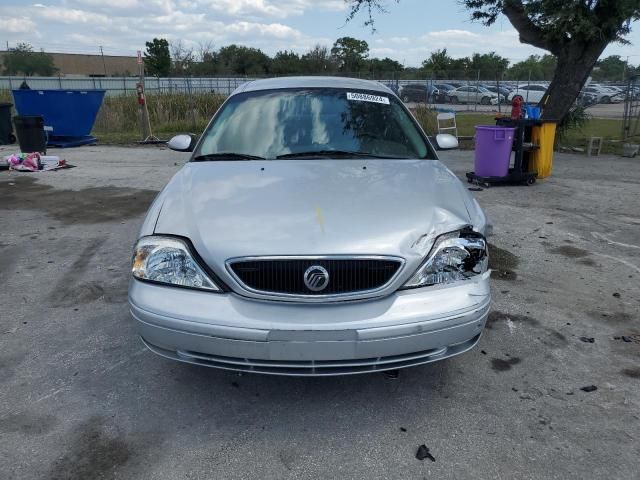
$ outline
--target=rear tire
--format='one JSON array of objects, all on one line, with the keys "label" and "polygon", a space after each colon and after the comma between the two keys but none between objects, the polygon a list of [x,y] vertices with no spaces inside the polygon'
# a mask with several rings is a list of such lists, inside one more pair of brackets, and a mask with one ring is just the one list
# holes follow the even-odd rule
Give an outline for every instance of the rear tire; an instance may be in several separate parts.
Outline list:
[{"label": "rear tire", "polygon": [[611,104],[611,98],[609,96],[605,96],[601,99],[601,103],[606,104]]},{"label": "rear tire", "polygon": [[458,98],[457,96],[453,96],[451,98],[450,97],[451,103],[456,104],[458,103]]}]

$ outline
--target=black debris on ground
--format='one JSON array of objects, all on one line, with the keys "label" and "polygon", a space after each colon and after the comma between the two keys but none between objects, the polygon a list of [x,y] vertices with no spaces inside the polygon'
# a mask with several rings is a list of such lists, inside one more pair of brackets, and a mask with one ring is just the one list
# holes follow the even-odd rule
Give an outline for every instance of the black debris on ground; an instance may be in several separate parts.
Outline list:
[{"label": "black debris on ground", "polygon": [[468,190],[473,191],[483,191],[484,189],[477,187],[468,187]]},{"label": "black debris on ground", "polygon": [[430,461],[435,462],[436,461],[432,454],[430,452],[429,448],[425,447],[427,446],[423,444],[419,446],[415,456],[418,460],[422,461],[428,458]]},{"label": "black debris on ground", "polygon": [[486,355],[487,355],[487,352],[485,350],[481,350],[481,354]]},{"label": "black debris on ground", "polygon": [[587,393],[595,391],[599,388],[598,387],[594,385],[590,385],[581,388],[579,389]]},{"label": "black debris on ground", "polygon": [[232,381],[231,383],[231,387],[232,386],[236,388],[239,388],[240,386],[238,382],[234,381]]},{"label": "black debris on ground", "polygon": [[400,431],[403,432],[407,432],[407,429],[404,427],[400,427]]},{"label": "black debris on ground", "polygon": [[583,336],[578,338],[585,343],[595,343],[595,339],[592,337],[587,337]]},{"label": "black debris on ground", "polygon": [[399,377],[399,370],[390,370],[384,372],[385,377],[391,379],[398,379]]},{"label": "black debris on ground", "polygon": [[620,293],[616,292],[614,292],[613,295],[613,297],[618,298],[622,297],[621,296]]}]

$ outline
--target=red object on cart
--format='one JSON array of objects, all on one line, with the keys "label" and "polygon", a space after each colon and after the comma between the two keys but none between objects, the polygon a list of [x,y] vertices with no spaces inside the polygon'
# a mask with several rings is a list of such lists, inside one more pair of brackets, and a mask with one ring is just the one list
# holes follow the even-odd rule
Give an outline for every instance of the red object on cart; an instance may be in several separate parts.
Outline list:
[{"label": "red object on cart", "polygon": [[524,98],[520,95],[515,95],[512,100],[512,109],[511,116],[512,120],[520,120],[523,116],[523,112]]}]

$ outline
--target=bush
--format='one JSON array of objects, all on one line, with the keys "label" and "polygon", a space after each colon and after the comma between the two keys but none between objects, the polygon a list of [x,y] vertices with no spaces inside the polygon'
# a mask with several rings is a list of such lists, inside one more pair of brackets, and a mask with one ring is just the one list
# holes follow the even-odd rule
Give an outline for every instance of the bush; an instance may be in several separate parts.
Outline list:
[{"label": "bush", "polygon": [[[176,93],[170,94],[147,94],[147,102],[152,131],[157,132],[202,131],[214,114],[225,100],[225,96],[213,93],[202,93],[190,94]],[[135,93],[126,95],[106,96],[97,117],[94,127],[94,134],[128,134],[141,131],[138,105]]]}]

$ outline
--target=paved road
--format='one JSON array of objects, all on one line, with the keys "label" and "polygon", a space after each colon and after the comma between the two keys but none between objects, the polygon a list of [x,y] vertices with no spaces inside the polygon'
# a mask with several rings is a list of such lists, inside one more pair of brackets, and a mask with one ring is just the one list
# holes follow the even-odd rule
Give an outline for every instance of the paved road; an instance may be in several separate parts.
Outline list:
[{"label": "paved road", "polygon": [[[77,169],[43,174],[0,173],[0,477],[10,479],[330,479],[481,479],[624,479],[637,478],[640,422],[640,251],[637,232],[640,227],[640,162],[611,157],[590,158],[558,154],[555,176],[532,187],[504,187],[475,192],[496,226],[492,242],[494,313],[477,349],[452,360],[405,371],[395,381],[380,374],[344,378],[298,379],[233,374],[171,362],[147,352],[135,336],[125,301],[130,253],[144,211],[155,194],[184,161],[184,156],[156,148],[85,147],[62,152]],[[445,161],[460,175],[471,168],[472,152],[448,152]],[[417,461],[416,448],[424,442],[436,460]],[[590,394],[580,389],[591,384],[599,388]],[[579,340],[591,336],[594,344]]]}]

